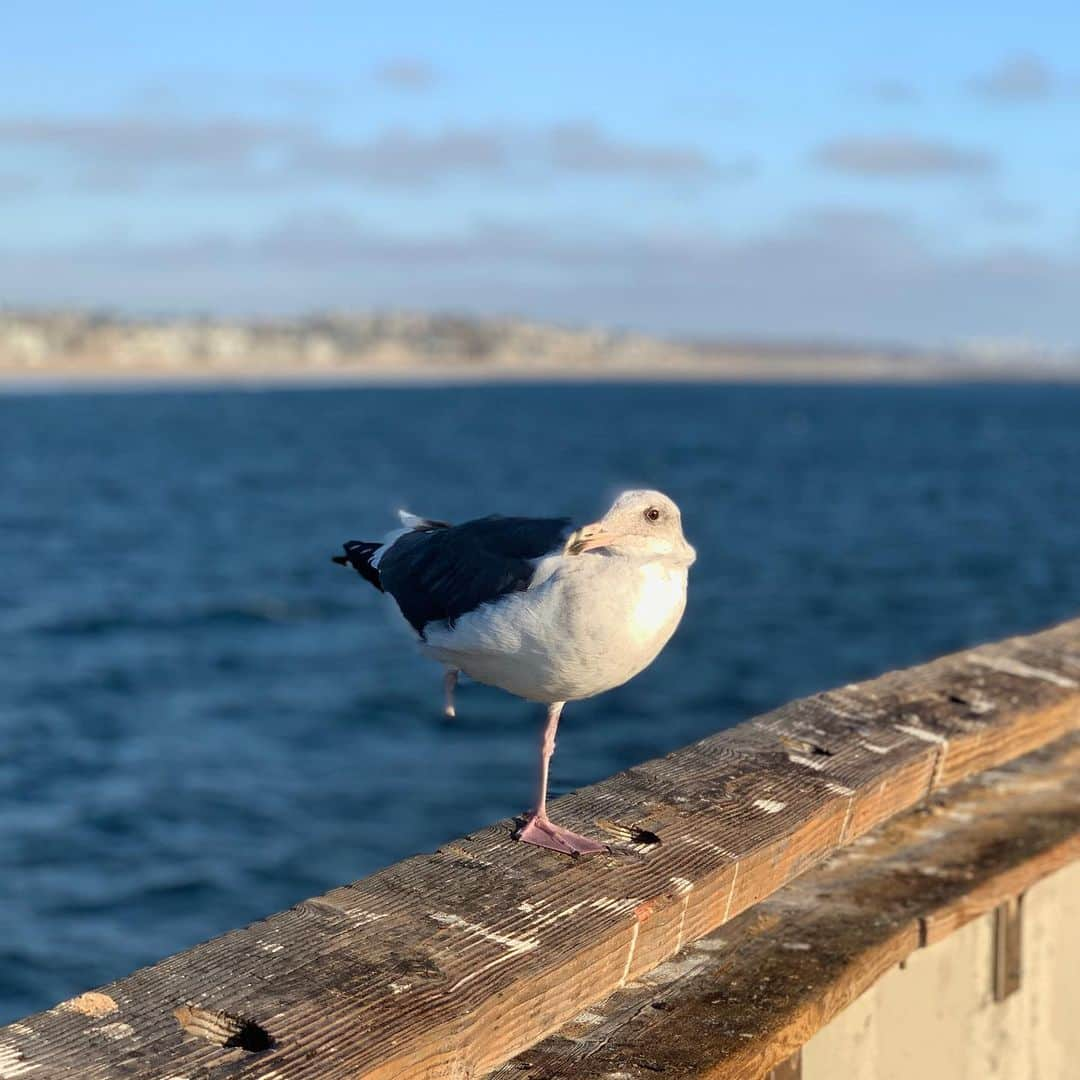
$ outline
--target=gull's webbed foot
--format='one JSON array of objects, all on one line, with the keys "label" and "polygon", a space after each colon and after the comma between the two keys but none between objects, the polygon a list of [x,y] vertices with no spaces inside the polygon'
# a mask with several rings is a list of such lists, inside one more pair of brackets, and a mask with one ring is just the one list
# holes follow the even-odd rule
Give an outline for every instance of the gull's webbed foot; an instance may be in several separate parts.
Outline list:
[{"label": "gull's webbed foot", "polygon": [[558,852],[575,856],[601,853],[608,850],[606,845],[555,824],[546,817],[531,814],[523,827],[515,835],[519,841]]}]

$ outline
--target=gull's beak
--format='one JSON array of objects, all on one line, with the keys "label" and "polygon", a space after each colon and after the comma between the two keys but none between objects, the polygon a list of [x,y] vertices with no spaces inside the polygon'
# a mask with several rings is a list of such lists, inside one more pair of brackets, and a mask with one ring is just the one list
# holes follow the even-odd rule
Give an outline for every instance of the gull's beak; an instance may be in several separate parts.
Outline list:
[{"label": "gull's beak", "polygon": [[568,554],[575,555],[591,550],[609,546],[615,538],[613,534],[603,530],[602,524],[598,522],[583,527],[571,536],[566,549]]}]

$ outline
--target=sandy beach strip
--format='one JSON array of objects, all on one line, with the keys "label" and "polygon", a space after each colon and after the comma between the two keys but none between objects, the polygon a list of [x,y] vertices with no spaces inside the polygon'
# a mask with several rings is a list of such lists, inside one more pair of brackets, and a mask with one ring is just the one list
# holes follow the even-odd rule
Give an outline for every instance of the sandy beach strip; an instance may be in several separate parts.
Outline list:
[{"label": "sandy beach strip", "polygon": [[892,358],[845,356],[833,358],[810,357],[722,358],[658,365],[427,363],[384,365],[365,364],[325,366],[245,363],[237,366],[177,367],[84,363],[35,366],[0,366],[0,393],[238,388],[427,387],[509,383],[657,383],[670,382],[911,384],[981,382],[1080,382],[1080,366],[1060,364],[990,364],[916,357]]}]

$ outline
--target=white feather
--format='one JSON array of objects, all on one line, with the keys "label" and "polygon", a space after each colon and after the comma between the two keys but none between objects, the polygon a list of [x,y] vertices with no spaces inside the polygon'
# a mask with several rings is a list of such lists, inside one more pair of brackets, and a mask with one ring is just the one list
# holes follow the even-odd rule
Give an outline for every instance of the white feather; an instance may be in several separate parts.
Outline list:
[{"label": "white feather", "polygon": [[445,664],[451,664],[477,681],[495,685],[527,699],[545,702],[586,698],[623,684],[650,664],[675,631],[685,607],[687,568],[597,555],[580,556],[551,556],[540,563],[538,576],[527,590],[506,594],[456,619],[452,627],[442,622],[427,625],[422,649]]},{"label": "white feather", "polygon": [[369,561],[371,566],[378,571],[380,561],[387,551],[399,538],[415,530],[411,528],[402,528],[389,533],[383,538],[381,546],[374,551]]},{"label": "white feather", "polygon": [[377,570],[384,554],[395,542],[403,536],[427,525],[429,520],[402,509],[398,509],[398,516],[403,527],[392,531],[384,537],[381,546],[372,554],[370,565]]}]

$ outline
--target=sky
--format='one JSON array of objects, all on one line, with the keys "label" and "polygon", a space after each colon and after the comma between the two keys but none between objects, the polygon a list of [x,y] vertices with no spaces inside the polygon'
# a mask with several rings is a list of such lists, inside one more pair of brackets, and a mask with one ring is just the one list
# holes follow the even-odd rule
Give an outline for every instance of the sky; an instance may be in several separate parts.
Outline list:
[{"label": "sky", "polygon": [[0,308],[78,306],[129,314],[292,315],[331,309],[406,309],[506,315],[691,337],[923,345],[978,343],[1080,348],[1080,6],[1075,3],[840,4],[594,3],[499,4],[200,2],[74,4],[6,0],[0,70]]}]

